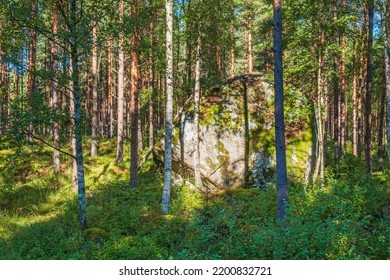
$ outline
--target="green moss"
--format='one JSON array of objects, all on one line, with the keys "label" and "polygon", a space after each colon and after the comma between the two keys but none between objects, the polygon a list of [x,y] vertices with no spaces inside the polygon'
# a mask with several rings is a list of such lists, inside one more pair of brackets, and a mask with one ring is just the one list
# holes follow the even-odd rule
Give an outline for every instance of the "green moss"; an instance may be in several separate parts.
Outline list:
[{"label": "green moss", "polygon": [[303,179],[306,173],[307,164],[310,159],[309,154],[312,144],[312,134],[310,129],[306,129],[302,135],[289,139],[288,138],[288,142],[286,151],[287,163],[287,167],[289,171],[290,176],[292,176],[297,179]]},{"label": "green moss", "polygon": [[263,152],[270,155],[275,154],[276,150],[275,149],[275,143],[274,130],[270,130],[262,129],[260,123],[256,130],[251,130],[250,135],[250,144],[249,142],[250,153],[262,151]]},{"label": "green moss", "polygon": [[218,166],[217,164],[213,163],[212,159],[209,157],[206,158],[206,163],[210,169],[211,170],[215,170]]},{"label": "green moss", "polygon": [[173,131],[172,137],[172,141],[173,145],[177,146],[177,147],[179,146],[180,138],[180,131],[179,127],[174,127],[172,133]]},{"label": "green moss", "polygon": [[214,123],[217,113],[218,115],[219,109],[218,105],[214,104],[210,106],[212,107],[206,108],[205,106],[201,106],[200,113],[201,111],[201,116],[199,120],[200,125],[203,126],[208,126]]},{"label": "green moss", "polygon": [[88,239],[94,240],[101,239],[105,240],[109,239],[109,237],[108,233],[104,230],[100,228],[89,228],[85,230],[83,234]]},{"label": "green moss", "polygon": [[152,219],[152,222],[157,223],[169,221],[171,221],[175,219],[175,216],[171,215],[160,215]]},{"label": "green moss", "polygon": [[226,149],[224,144],[220,141],[218,141],[215,147],[218,152],[218,157],[217,155],[218,162],[218,166],[221,166],[220,171],[223,175],[224,174],[228,172],[227,167],[226,163],[225,165],[224,163],[228,162],[230,158],[229,153],[230,152]]}]

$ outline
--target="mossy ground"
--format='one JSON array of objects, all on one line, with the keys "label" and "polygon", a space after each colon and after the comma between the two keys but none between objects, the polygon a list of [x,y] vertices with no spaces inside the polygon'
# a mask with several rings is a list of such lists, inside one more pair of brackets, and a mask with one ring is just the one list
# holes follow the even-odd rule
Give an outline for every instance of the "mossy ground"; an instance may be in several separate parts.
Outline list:
[{"label": "mossy ground", "polygon": [[[327,183],[325,189],[315,185],[304,186],[296,182],[289,187],[290,203],[288,222],[283,229],[276,223],[276,190],[272,185],[264,190],[254,189],[228,190],[205,195],[185,187],[173,187],[170,215],[161,215],[160,207],[163,179],[162,171],[149,159],[139,173],[139,189],[129,189],[129,157],[121,164],[115,164],[115,141],[100,141],[99,156],[93,159],[86,152],[85,159],[87,194],[87,210],[89,229],[83,233],[79,232],[76,196],[71,190],[71,161],[62,155],[62,174],[54,174],[51,166],[52,150],[37,143],[13,156],[16,150],[6,149],[0,150],[0,259],[390,259],[390,223],[383,210],[390,200],[390,172],[378,172],[371,176],[364,172],[364,165],[357,159],[347,155],[335,175],[330,167],[327,173]],[[84,147],[90,147],[88,140]]]}]

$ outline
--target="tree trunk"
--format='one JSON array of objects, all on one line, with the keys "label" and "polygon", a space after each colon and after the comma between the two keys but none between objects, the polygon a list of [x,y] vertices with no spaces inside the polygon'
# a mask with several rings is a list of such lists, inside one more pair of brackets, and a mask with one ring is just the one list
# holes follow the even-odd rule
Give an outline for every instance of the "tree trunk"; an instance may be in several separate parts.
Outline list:
[{"label": "tree trunk", "polygon": [[91,93],[90,88],[91,90],[90,79],[90,71],[89,67],[90,63],[89,64],[90,58],[88,53],[86,53],[85,58],[85,99],[84,103],[85,117],[87,121],[86,127],[86,131],[89,130],[91,123],[90,125],[89,120],[91,120]]},{"label": "tree trunk", "polygon": [[387,133],[387,147],[388,157],[390,161],[390,37],[388,21],[388,16],[390,11],[389,7],[389,3],[387,0],[385,9],[385,13],[383,17],[383,22],[382,26],[383,30],[385,58],[385,68],[386,86],[386,90],[387,124],[386,129]]},{"label": "tree trunk", "polygon": [[248,20],[247,22],[248,38],[248,72],[249,74],[253,72],[253,52],[252,48],[253,44],[252,31],[252,13],[253,13],[252,9],[253,9],[251,0],[250,2],[249,0]]},{"label": "tree trunk", "polygon": [[[345,135],[346,123],[346,79],[345,62],[345,53],[346,43],[345,28],[343,25],[341,28],[341,41],[340,43],[341,51],[340,72],[341,70],[340,83],[340,89],[339,98],[340,96],[339,105],[339,122],[338,120],[339,126],[338,147],[339,151],[338,152],[338,157],[339,159],[343,156],[344,150]],[[345,14],[346,4],[346,0],[343,0],[341,4],[342,13]]]},{"label": "tree trunk", "polygon": [[[339,70],[339,56],[336,50],[333,59],[333,67],[334,71],[333,78],[333,110],[334,116],[333,121],[334,135],[333,133],[334,147],[334,157],[335,165],[337,166],[339,162],[340,156],[340,148],[341,150],[340,143],[340,103],[339,80],[338,74]],[[337,22],[338,16],[337,1],[334,1],[333,8],[333,18],[334,22]],[[338,29],[339,28],[335,27],[334,32],[335,43],[338,41]]]},{"label": "tree trunk", "polygon": [[97,77],[98,65],[97,59],[98,54],[97,47],[97,23],[95,19],[93,23],[92,34],[93,41],[92,54],[92,93],[93,99],[92,104],[93,102],[92,115],[92,133],[91,156],[93,157],[97,156],[97,144],[98,120],[98,81]]},{"label": "tree trunk", "polygon": [[231,43],[230,41],[231,46],[230,55],[230,76],[232,79],[235,75],[235,41],[234,22],[234,7],[233,9],[232,18],[230,28],[230,37]]},{"label": "tree trunk", "polygon": [[[51,57],[50,69],[52,73],[53,77],[50,81],[51,105],[56,116],[59,115],[58,96],[58,88],[57,83],[58,77],[57,73],[58,69],[58,58],[59,50],[58,45],[56,41],[51,41]],[[58,121],[53,121],[53,144],[54,148],[53,155],[53,166],[55,174],[60,172],[60,157],[59,150],[60,133],[60,129]],[[55,37],[55,40],[57,40],[58,24],[58,15],[55,4],[53,5],[51,14],[52,28],[52,32]]]},{"label": "tree trunk", "polygon": [[196,52],[195,80],[194,103],[194,147],[195,145],[194,154],[194,170],[195,188],[202,189],[202,183],[200,169],[200,155],[199,144],[200,138],[199,140],[200,135],[199,124],[199,116],[200,94],[201,86],[200,82],[201,74],[201,34],[200,32],[201,28],[198,28],[198,34]]},{"label": "tree trunk", "polygon": [[[316,120],[317,132],[317,136],[318,152],[316,165],[315,170],[313,177],[313,181],[316,181],[318,174],[320,174],[321,185],[325,184],[324,183],[324,161],[325,153],[324,155],[325,147],[325,141],[324,118],[325,96],[324,90],[323,71],[325,67],[325,56],[320,46],[319,51],[317,81],[317,97],[314,103],[315,116]],[[324,32],[321,32],[320,39],[322,47],[325,40],[324,36]]]},{"label": "tree trunk", "polygon": [[[125,61],[124,56],[124,38],[123,31],[119,33],[118,70],[118,101],[117,110],[118,114],[117,119],[117,154],[116,159],[117,163],[121,163],[123,160],[123,149],[124,127],[124,65]],[[123,0],[119,0],[119,16],[121,25],[123,25],[124,8],[124,4]]]},{"label": "tree trunk", "polygon": [[79,216],[80,227],[82,231],[87,228],[86,209],[85,181],[84,178],[83,152],[82,141],[82,111],[80,94],[79,87],[78,45],[77,30],[78,32],[77,23],[78,22],[77,15],[78,13],[77,0],[71,0],[70,16],[71,50],[71,61],[73,70],[72,74],[73,90],[74,121],[74,129],[76,149],[76,155],[78,187],[78,194]]},{"label": "tree trunk", "polygon": [[[36,89],[36,80],[35,75],[36,67],[37,35],[36,28],[32,28],[30,32],[29,53],[28,64],[27,89],[28,110],[32,111],[34,106],[34,97]],[[35,0],[32,1],[31,18],[33,20],[37,17],[38,11],[38,4]],[[35,130],[34,125],[32,120],[30,120],[28,128],[28,142],[32,141],[31,134],[35,134]]]},{"label": "tree trunk", "polygon": [[[6,77],[7,69],[7,65],[3,58],[4,53],[3,52],[3,48],[1,40],[0,41],[0,103],[0,134],[6,132],[6,126],[7,118],[6,113],[7,109],[9,106],[8,98],[9,84],[7,86]],[[2,20],[0,18],[0,38],[2,38],[2,34],[3,24]],[[1,99],[4,98],[4,100]]]},{"label": "tree trunk", "polygon": [[171,186],[172,153],[172,140],[173,118],[173,72],[173,64],[172,27],[173,27],[172,20],[172,15],[173,11],[172,6],[173,5],[172,0],[166,0],[166,68],[166,92],[167,96],[166,107],[165,134],[164,176],[164,183],[162,203],[162,210],[163,214],[168,214],[169,209]]},{"label": "tree trunk", "polygon": [[[138,26],[136,26],[131,38],[131,81],[130,79],[131,87],[131,137],[130,178],[130,187],[135,188],[139,185],[137,184],[138,162],[138,140],[139,142],[138,133],[138,112],[139,96],[138,98],[139,90],[140,75],[139,72],[139,51],[137,50],[140,40],[140,31]],[[135,22],[137,15],[137,2],[133,1],[131,8],[131,17]]]},{"label": "tree trunk", "polygon": [[[152,150],[154,146],[154,110],[153,106],[154,100],[154,91],[155,83],[154,78],[155,80],[154,73],[154,49],[153,51],[154,45],[154,27],[153,12],[151,15],[151,19],[149,27],[149,39],[151,48],[149,58],[149,87],[150,91],[149,106],[149,150]],[[152,0],[149,0],[151,9],[152,13],[153,11],[153,5]]]},{"label": "tree trunk", "polygon": [[352,100],[353,109],[352,116],[352,127],[353,125],[352,134],[353,153],[357,158],[358,154],[358,122],[357,101],[357,76],[356,57],[356,53],[357,53],[356,49],[357,47],[356,40],[354,40],[353,47],[353,58],[352,56],[353,64],[353,69]]},{"label": "tree trunk", "polygon": [[[73,61],[72,50],[70,50],[69,61],[69,71],[70,75],[69,86],[69,100],[70,119],[71,127],[70,131],[71,137],[71,143],[73,159],[72,166],[72,188],[73,192],[78,192],[79,185],[78,182],[78,174],[76,156],[76,149],[75,126],[75,112],[74,99],[75,101],[74,92],[74,79],[73,75],[74,71],[74,65]],[[71,32],[70,29],[69,32]]]},{"label": "tree trunk", "polygon": [[282,5],[281,0],[274,0],[274,77],[275,99],[275,135],[276,143],[275,141],[276,149],[276,177],[278,204],[278,211],[277,216],[279,223],[286,219],[286,213],[288,201],[287,180],[286,155],[285,135],[284,112],[283,74],[283,64],[282,35]]},{"label": "tree trunk", "polygon": [[142,121],[141,106],[140,99],[138,96],[138,106],[137,104],[138,112],[138,131],[137,129],[138,137],[138,154],[141,154],[143,150],[144,146],[143,147],[142,126]]},{"label": "tree trunk", "polygon": [[366,77],[367,49],[366,44],[367,46],[367,7],[365,3],[363,3],[363,7],[362,30],[362,37],[360,53],[360,64],[359,79],[359,83],[358,106],[358,157],[361,158],[362,149],[363,127],[363,116],[362,112],[363,112],[362,108],[363,98],[366,94],[366,88],[365,77]]},{"label": "tree trunk", "polygon": [[371,56],[373,41],[373,24],[374,4],[369,0],[368,17],[368,36],[367,59],[366,84],[365,112],[365,137],[364,139],[365,149],[366,169],[368,173],[372,173],[371,147],[371,106],[372,84],[372,60]]},{"label": "tree trunk", "polygon": [[384,132],[385,113],[386,93],[386,73],[384,70],[382,77],[382,92],[380,100],[380,110],[379,117],[378,138],[378,163],[381,170],[382,168],[384,150],[383,140]]},{"label": "tree trunk", "polygon": [[111,38],[108,42],[108,49],[107,60],[108,58],[107,65],[107,79],[108,101],[108,107],[109,123],[108,121],[109,128],[109,132],[108,137],[111,139],[114,135],[114,92],[113,71],[113,60],[112,45],[112,41]]}]

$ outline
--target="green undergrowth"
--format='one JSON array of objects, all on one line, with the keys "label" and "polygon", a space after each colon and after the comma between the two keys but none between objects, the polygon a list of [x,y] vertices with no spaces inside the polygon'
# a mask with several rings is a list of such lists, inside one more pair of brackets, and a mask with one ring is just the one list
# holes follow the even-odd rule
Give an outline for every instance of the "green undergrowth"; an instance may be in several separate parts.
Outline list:
[{"label": "green undergrowth", "polygon": [[[100,141],[99,156],[92,159],[86,151],[85,158],[88,230],[79,233],[77,201],[71,186],[71,160],[62,155],[61,174],[54,174],[51,165],[52,150],[39,144],[24,148],[15,155],[15,150],[3,148],[0,153],[0,259],[389,259],[390,213],[390,171],[376,172],[371,176],[365,173],[363,162],[347,154],[336,171],[328,166],[327,181],[324,187],[319,184],[304,185],[292,182],[289,187],[290,204],[287,222],[281,227],[276,221],[276,191],[274,185],[263,189],[237,189],[223,190],[205,195],[188,187],[174,186],[172,190],[170,215],[162,215],[160,206],[163,184],[163,173],[150,159],[146,162],[139,174],[139,189],[129,189],[129,157],[120,164],[115,163],[115,138],[111,141]],[[129,155],[128,146],[124,154]],[[89,140],[84,146],[89,148]]]}]

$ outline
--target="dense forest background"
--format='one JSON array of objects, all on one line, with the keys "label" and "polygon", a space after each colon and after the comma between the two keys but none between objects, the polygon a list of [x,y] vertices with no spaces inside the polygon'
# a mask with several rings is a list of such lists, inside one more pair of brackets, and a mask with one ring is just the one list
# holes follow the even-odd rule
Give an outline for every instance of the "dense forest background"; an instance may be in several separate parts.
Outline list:
[{"label": "dense forest background", "polygon": [[[0,5],[0,259],[390,259],[390,211],[390,4],[388,0],[327,0],[323,1],[305,0],[206,0],[3,0]],[[220,164],[209,164],[214,169],[205,173],[203,148],[210,134],[202,134],[205,128],[226,127],[225,135],[242,135],[243,172],[233,172],[226,166],[232,150],[219,141],[215,147]],[[181,126],[188,115],[192,123],[193,166],[175,158],[175,147],[183,147],[182,139],[191,134]],[[263,153],[266,145],[270,163],[262,159],[250,164],[250,155],[259,148]],[[307,159],[296,147],[310,148]],[[223,183],[211,176],[223,171]],[[269,100],[266,84],[276,92]],[[237,105],[237,112],[230,108],[232,102]],[[233,187],[233,179],[242,184]],[[191,172],[177,172],[185,167]],[[262,124],[270,127],[267,133]]]}]

